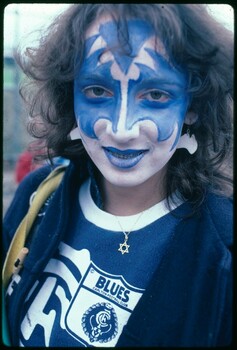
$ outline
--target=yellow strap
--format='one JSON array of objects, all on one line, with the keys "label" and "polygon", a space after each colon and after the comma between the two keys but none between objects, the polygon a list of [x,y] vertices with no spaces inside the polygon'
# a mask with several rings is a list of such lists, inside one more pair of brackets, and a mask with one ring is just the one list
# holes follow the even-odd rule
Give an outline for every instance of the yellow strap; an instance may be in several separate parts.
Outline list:
[{"label": "yellow strap", "polygon": [[48,177],[40,184],[38,188],[32,203],[26,215],[23,219],[18,227],[10,245],[4,264],[2,273],[3,285],[5,289],[13,272],[13,267],[19,253],[24,246],[27,237],[29,232],[40,209],[47,199],[56,189],[61,181],[65,170],[65,166],[60,166],[50,173]]}]

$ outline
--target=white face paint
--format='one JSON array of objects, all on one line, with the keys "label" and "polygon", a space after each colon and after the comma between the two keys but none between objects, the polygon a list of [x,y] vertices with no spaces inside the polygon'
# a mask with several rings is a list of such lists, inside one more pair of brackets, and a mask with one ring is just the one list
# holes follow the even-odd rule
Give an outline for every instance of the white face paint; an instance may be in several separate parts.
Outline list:
[{"label": "white face paint", "polygon": [[178,70],[168,63],[163,45],[160,43],[158,51],[155,50],[154,32],[148,23],[140,20],[128,20],[129,42],[132,50],[131,55],[126,55],[119,46],[117,40],[117,29],[115,23],[107,19],[100,19],[87,31],[87,43],[85,57],[81,67],[75,79],[74,89],[75,113],[83,144],[87,152],[106,180],[115,185],[131,187],[139,185],[157,175],[166,165],[175,151],[179,139],[189,100],[186,90],[187,84],[186,74]]}]

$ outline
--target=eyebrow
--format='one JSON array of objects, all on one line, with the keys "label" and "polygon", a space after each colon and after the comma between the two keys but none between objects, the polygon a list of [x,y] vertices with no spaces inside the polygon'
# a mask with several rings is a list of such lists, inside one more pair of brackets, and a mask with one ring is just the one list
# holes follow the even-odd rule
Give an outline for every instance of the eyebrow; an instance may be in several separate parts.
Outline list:
[{"label": "eyebrow", "polygon": [[167,67],[165,67],[165,69],[158,70],[154,70],[144,64],[136,63],[135,63],[138,67],[140,71],[140,75],[138,80],[137,82],[141,84],[146,84],[173,86],[177,87],[182,89],[186,87],[187,83],[186,79],[185,78],[182,74],[181,72],[176,72],[172,69],[167,69]]},{"label": "eyebrow", "polygon": [[86,73],[84,74],[83,74],[76,79],[77,80],[77,84],[83,88],[84,87],[91,85],[100,85],[106,88],[111,89],[116,87],[118,83],[118,81],[113,79],[106,79],[104,75],[95,73],[92,74]]},{"label": "eyebrow", "polygon": [[185,85],[180,83],[176,81],[172,81],[165,79],[161,79],[158,77],[156,78],[148,78],[142,79],[136,84],[142,85],[145,87],[151,87],[153,84],[154,88],[156,86],[166,86],[170,88],[171,87],[180,89],[184,89],[186,87]]},{"label": "eyebrow", "polygon": [[97,81],[100,82],[105,82],[105,76],[101,74],[97,73],[84,73],[81,75],[79,75],[78,80],[81,81],[88,83],[92,83]]}]

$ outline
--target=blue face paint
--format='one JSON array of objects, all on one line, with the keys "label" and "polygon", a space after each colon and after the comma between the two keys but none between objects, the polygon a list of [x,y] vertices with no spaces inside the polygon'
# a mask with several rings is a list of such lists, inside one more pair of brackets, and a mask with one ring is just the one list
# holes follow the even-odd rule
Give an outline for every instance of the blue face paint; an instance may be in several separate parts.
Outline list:
[{"label": "blue face paint", "polygon": [[[146,41],[155,34],[147,22],[132,19],[128,23],[129,43],[130,51],[129,56],[125,54],[119,43],[117,36],[117,25],[113,22],[106,22],[100,26],[99,33],[87,39],[84,60],[80,69],[76,76],[74,86],[74,105],[76,117],[82,131],[90,138],[96,138],[94,127],[98,120],[105,119],[112,123],[112,131],[116,134],[120,116],[122,101],[122,81],[127,79],[126,129],[131,130],[136,123],[146,120],[152,121],[158,130],[158,141],[167,140],[173,133],[175,125],[178,125],[178,132],[172,148],[176,145],[179,137],[189,100],[187,92],[187,78],[185,73],[178,70],[170,64],[157,52],[150,48],[146,47]],[[139,64],[138,55],[144,44],[146,56],[152,64],[146,65],[146,60]],[[100,61],[104,53],[109,51],[113,55],[104,63]],[[119,68],[121,79],[114,75],[112,66],[116,63]],[[105,41],[98,49],[93,50],[93,45],[101,38]],[[131,72],[138,70],[138,75],[135,79]]]},{"label": "blue face paint", "polygon": [[[96,138],[94,130],[94,124],[100,119],[106,119],[112,122],[114,132],[116,132],[115,126],[116,127],[118,120],[121,103],[120,90],[120,84],[118,81],[114,80],[110,72],[111,62],[108,62],[98,67],[94,73],[88,74],[86,70],[81,69],[81,77],[80,81],[75,80],[75,91],[74,95],[75,103],[75,112],[76,116],[79,116],[78,121],[83,132],[88,136],[92,138]],[[92,98],[87,96],[85,90],[89,86],[100,86],[109,91],[114,91],[114,97],[100,97]],[[91,68],[94,66],[94,61],[90,60]],[[118,97],[117,101],[114,100]]]},{"label": "blue face paint", "polygon": [[120,44],[118,40],[118,35],[117,26],[115,22],[108,22],[100,27],[100,33],[102,37],[105,41],[108,48],[111,48],[116,62],[117,62],[122,72],[126,75],[134,59],[138,54],[141,47],[149,37],[151,37],[154,33],[151,26],[146,22],[139,20],[129,21],[128,25],[129,39],[129,45],[126,46],[129,51],[129,56],[124,54],[124,51],[120,49]]},{"label": "blue face paint", "polygon": [[163,57],[153,50],[149,49],[145,49],[153,59],[155,66],[155,70],[152,69],[143,64],[135,64],[139,67],[140,73],[139,79],[137,81],[129,80],[129,91],[135,95],[139,93],[139,91],[158,91],[163,92],[166,97],[163,101],[150,100],[145,98],[141,99],[139,103],[135,103],[130,99],[128,98],[127,128],[131,129],[137,121],[150,120],[156,124],[158,131],[158,141],[165,141],[172,135],[176,122],[178,125],[178,132],[172,148],[177,144],[182,127],[184,118],[186,113],[189,101],[189,96],[187,92],[187,79],[185,74],[178,71],[167,62]]}]

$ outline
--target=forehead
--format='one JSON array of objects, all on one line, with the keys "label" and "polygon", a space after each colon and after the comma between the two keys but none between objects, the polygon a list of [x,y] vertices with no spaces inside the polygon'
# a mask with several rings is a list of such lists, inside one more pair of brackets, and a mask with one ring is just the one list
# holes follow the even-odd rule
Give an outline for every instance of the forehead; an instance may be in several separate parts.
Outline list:
[{"label": "forehead", "polygon": [[[121,34],[121,29],[118,29],[118,23],[109,15],[103,15],[94,21],[86,31],[87,50],[86,56],[90,56],[94,52],[102,48],[106,49],[104,54],[107,55],[106,50],[113,50],[114,53],[116,50],[125,55],[126,49],[124,52],[120,50],[121,46],[125,47],[129,47],[129,53],[126,54],[132,58],[136,57],[139,51],[143,47],[150,48],[156,51],[168,60],[169,58],[166,50],[163,44],[150,25],[147,21],[139,19],[127,19],[125,28],[123,27]],[[124,33],[127,34],[126,40],[122,42],[120,37],[124,38]],[[103,54],[99,58],[103,60]]]}]

